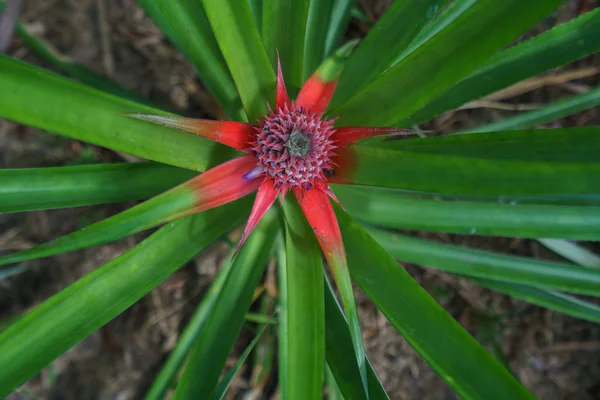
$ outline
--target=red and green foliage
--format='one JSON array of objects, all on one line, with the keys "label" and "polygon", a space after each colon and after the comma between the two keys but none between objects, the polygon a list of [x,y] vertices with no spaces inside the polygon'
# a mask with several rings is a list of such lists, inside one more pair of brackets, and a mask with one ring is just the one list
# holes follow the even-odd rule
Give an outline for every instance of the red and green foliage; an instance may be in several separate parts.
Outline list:
[{"label": "red and green foliage", "polygon": [[[154,227],[163,226],[131,250],[92,272],[21,317],[0,334],[0,367],[0,397],[9,394],[64,352],[136,302],[205,247],[247,221],[243,233],[146,397],[162,399],[176,379],[175,399],[221,398],[258,337],[226,376],[219,378],[270,258],[278,260],[279,311],[273,318],[279,332],[279,387],[282,398],[322,398],[326,365],[345,398],[388,398],[365,355],[352,284],[354,280],[401,334],[460,396],[471,399],[528,399],[534,396],[441,307],[395,260],[406,261],[457,273],[491,289],[589,321],[600,322],[600,307],[569,294],[600,295],[600,271],[568,263],[549,262],[441,244],[398,234],[390,229],[404,228],[453,233],[598,241],[600,221],[600,128],[519,130],[599,103],[597,92],[505,121],[501,132],[485,133],[486,127],[461,135],[418,137],[416,124],[466,103],[599,50],[600,8],[511,47],[506,47],[563,3],[559,0],[397,0],[363,40],[338,46],[350,15],[352,0],[205,0],[201,1],[141,0],[137,1],[195,67],[229,119],[225,122],[176,116],[125,98],[71,65],[51,64],[85,83],[80,83],[0,54],[0,117],[143,158],[153,162],[0,171],[0,212],[16,212],[133,200],[145,201],[117,215],[47,243],[0,258],[2,277],[22,271],[18,263],[105,243]],[[324,275],[322,254],[331,270],[342,306]]]}]

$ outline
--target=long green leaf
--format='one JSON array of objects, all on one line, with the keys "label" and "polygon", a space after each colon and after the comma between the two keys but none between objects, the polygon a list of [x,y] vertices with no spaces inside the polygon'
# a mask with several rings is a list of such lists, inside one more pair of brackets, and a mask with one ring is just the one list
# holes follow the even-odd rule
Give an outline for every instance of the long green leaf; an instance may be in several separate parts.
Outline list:
[{"label": "long green leaf", "polygon": [[[411,115],[409,119],[401,124],[407,126],[428,120],[434,116],[457,107],[463,104],[499,90],[520,81],[584,57],[600,50],[600,43],[595,39],[600,25],[600,10],[596,9],[533,38],[514,46],[495,55],[481,67],[474,71],[467,77],[433,101]],[[528,7],[531,2],[521,2],[523,7]]]},{"label": "long green leaf", "polygon": [[[463,13],[467,11],[476,0],[459,0],[453,1],[447,0],[445,1],[440,1],[438,9],[434,9],[430,21],[418,34],[406,49],[396,59],[392,64],[393,66],[410,54],[416,49],[432,38],[461,15]],[[449,2],[452,6],[448,6]]]},{"label": "long green leaf", "polygon": [[202,0],[205,10],[222,53],[227,63],[239,93],[249,121],[254,121],[268,113],[267,101],[272,104],[275,97],[275,74],[271,66],[247,1],[233,0]]},{"label": "long green leaf", "polygon": [[[356,305],[353,288],[342,241],[339,233],[334,230],[337,226],[330,228],[332,224],[336,223],[333,216],[329,216],[325,205],[319,206],[313,206],[303,207],[304,213],[309,218],[311,213],[319,213],[320,206],[325,210],[320,217],[327,219],[324,223],[330,225],[326,229],[325,239],[320,235],[320,231],[313,219],[308,218],[313,230],[311,231],[319,237],[319,241],[327,259],[329,267],[333,275],[348,321],[354,351],[365,393],[368,393],[368,385],[366,367],[366,361],[358,311]],[[298,209],[290,207],[287,211],[287,219],[304,220],[302,212]],[[327,197],[323,201],[330,201]],[[331,240],[330,244],[326,243]],[[311,230],[308,230],[308,235]]]},{"label": "long green leaf", "polygon": [[333,5],[325,43],[325,52],[322,58],[325,58],[332,54],[334,50],[338,47],[350,21],[352,7],[355,6],[356,0],[333,0]]},{"label": "long green leaf", "polygon": [[[358,225],[344,212],[337,208],[337,214],[339,219],[348,256],[349,265],[353,278],[409,343],[454,390],[464,399],[533,399],[532,395],[505,369],[489,354],[440,306],[410,276],[401,266]],[[443,340],[439,340],[442,333]]]},{"label": "long green leaf", "polygon": [[[318,236],[320,244],[328,261],[328,265],[332,273],[339,291],[343,306],[348,319],[348,324],[351,334],[352,343],[361,378],[365,393],[368,393],[368,387],[366,361],[358,311],[356,305],[352,283],[348,267],[343,244],[340,234],[337,230],[336,222],[334,216],[327,214],[334,212],[323,205],[316,205],[311,205],[302,207],[312,227],[312,231]],[[312,212],[327,220],[323,221],[325,228],[325,237],[321,236],[320,230],[315,219],[309,217]],[[294,219],[299,220],[303,220],[303,213],[298,209],[294,209],[294,215],[289,209],[287,213],[288,220]],[[330,200],[326,197],[320,200],[328,202]],[[325,211],[320,211],[321,207]]]},{"label": "long green leaf", "polygon": [[245,116],[238,93],[228,68],[218,46],[203,9],[199,2],[193,2],[177,0],[138,0],[138,2],[168,36],[179,49],[193,64],[210,92],[214,95],[230,118],[237,120],[245,120]]},{"label": "long green leaf", "polygon": [[263,0],[262,31],[262,37],[267,54],[273,68],[277,67],[277,52],[279,55],[283,71],[287,84],[292,88],[299,89],[303,82],[304,51],[305,45],[306,26],[310,0]]},{"label": "long green leaf", "polygon": [[[194,213],[196,196],[187,185],[183,184],[149,200],[111,217],[54,240],[20,252],[0,257],[0,265],[4,265],[34,259],[51,256],[90,247],[122,238],[163,224]],[[224,206],[230,209],[245,210],[249,208],[249,198],[245,198]]]},{"label": "long green leaf", "polygon": [[[325,285],[325,327],[326,331],[325,352],[327,363],[333,374],[340,389],[347,400],[367,398],[361,378],[359,367],[353,349],[352,339],[348,323],[327,279]],[[373,400],[382,399],[388,399],[387,395],[371,365],[367,359],[366,366],[368,385],[368,397]]]},{"label": "long green leaf", "polygon": [[458,246],[438,243],[375,229],[368,229],[369,234],[394,257],[402,261],[418,264],[468,276],[483,278],[498,281],[528,285],[545,288],[561,290],[577,293],[600,296],[600,270],[585,269],[572,264],[559,263],[465,248]]},{"label": "long green leaf", "polygon": [[332,115],[340,115],[339,125],[393,125],[403,120],[437,97],[484,62],[497,51],[511,42],[539,20],[548,14],[560,4],[563,0],[530,0],[526,2],[519,0],[479,0],[432,38],[414,51],[411,55],[395,65],[360,92],[343,104],[330,111]]},{"label": "long green leaf", "polygon": [[548,123],[585,110],[596,107],[600,104],[600,86],[585,93],[556,101],[549,104],[536,110],[510,117],[481,126],[457,132],[461,134],[479,132],[489,132],[510,130],[525,129],[541,124]]},{"label": "long green leaf", "polygon": [[262,16],[263,0],[247,0],[247,1],[255,22],[255,24],[260,33],[261,31],[262,33]]},{"label": "long green leaf", "polygon": [[0,213],[71,207],[78,206],[144,199],[154,196],[192,177],[195,172],[165,165],[152,163],[137,163],[129,164],[120,164],[92,165],[46,168],[18,169],[8,169],[0,170]]},{"label": "long green leaf", "polygon": [[396,58],[412,41],[426,22],[433,14],[432,10],[436,9],[447,0],[423,0],[419,1],[405,0],[396,0],[370,31],[366,37],[354,51],[346,63],[330,105],[331,109],[339,105],[363,88],[388,68]]},{"label": "long green leaf", "polygon": [[304,46],[304,53],[303,80],[306,80],[319,66],[323,60],[325,51],[325,42],[332,10],[335,0],[310,0],[310,4],[306,24],[306,32]]},{"label": "long green leaf", "polygon": [[557,291],[541,289],[525,285],[511,284],[487,279],[475,278],[469,278],[473,281],[492,290],[506,294],[527,302],[551,309],[578,318],[593,322],[600,323],[600,306]]},{"label": "long green leaf", "polygon": [[600,256],[580,245],[566,240],[547,238],[537,239],[542,244],[559,255],[570,261],[587,268],[600,268]]},{"label": "long green leaf", "polygon": [[493,132],[459,135],[450,135],[410,140],[399,140],[382,142],[380,146],[389,149],[426,154],[490,159],[524,161],[563,162],[573,163],[580,162],[599,164],[600,160],[597,155],[600,151],[600,127],[581,127],[573,128]]},{"label": "long green leaf", "polygon": [[0,398],[5,396],[58,356],[122,312],[159,284],[205,246],[230,229],[238,220],[239,214],[230,209],[219,208],[196,216],[192,216],[169,224],[128,252],[92,272],[49,299],[13,324],[0,335],[0,364],[11,368],[0,368]]},{"label": "long green leaf", "polygon": [[288,285],[287,268],[287,251],[283,237],[279,237],[277,241],[276,253],[278,277],[279,301],[278,347],[278,371],[279,389],[280,393],[288,393],[289,371],[289,355],[288,353],[289,349],[288,308],[288,294],[287,289]]},{"label": "long green leaf", "polygon": [[222,268],[206,293],[179,339],[176,346],[172,351],[157,377],[155,378],[151,387],[143,398],[146,400],[160,400],[164,398],[172,383],[188,356],[193,344],[205,325],[210,311],[214,308],[214,305],[218,297],[223,290],[224,285],[229,276],[232,269],[233,263],[227,262]]},{"label": "long green leaf", "polygon": [[277,219],[277,214],[274,210],[266,215],[235,258],[231,261],[233,265],[229,274],[207,318],[203,328],[196,340],[190,355],[188,363],[178,384],[173,399],[184,399],[210,398],[217,386],[219,377],[225,365],[228,355],[243,324],[245,315],[251,305],[253,293],[264,271],[273,248],[273,244],[279,225]]},{"label": "long green leaf", "polygon": [[155,161],[201,171],[212,165],[230,157],[234,153],[226,147],[194,135],[138,120],[126,117],[128,113],[165,114],[164,112],[107,94],[0,54],[0,117],[101,146],[124,152]]},{"label": "long green leaf", "polygon": [[240,371],[242,366],[258,342],[261,338],[266,329],[268,328],[269,324],[265,324],[257,333],[255,337],[252,341],[246,348],[242,354],[237,360],[233,367],[232,366],[227,373],[222,379],[217,386],[213,395],[213,399],[217,399],[219,400],[223,399],[236,374]]},{"label": "long green leaf", "polygon": [[284,211],[286,223],[286,275],[287,335],[286,341],[287,381],[285,385],[286,391],[281,395],[287,399],[316,399],[321,397],[323,385],[325,361],[325,322],[323,272],[321,251],[313,232],[295,201],[289,195],[284,204]]},{"label": "long green leaf", "polygon": [[371,147],[354,145],[343,149],[347,160],[352,160],[349,166],[340,168],[330,180],[336,183],[350,183],[359,185],[378,186],[461,196],[537,196],[564,195],[577,196],[598,195],[600,186],[600,164],[582,162],[562,163],[489,159],[403,152]]},{"label": "long green leaf", "polygon": [[428,231],[467,234],[534,238],[539,237],[549,237],[588,240],[600,240],[600,207],[552,205],[523,205],[511,203],[473,202],[459,202],[412,198],[380,190],[367,190],[360,188],[336,186],[334,190],[339,199],[353,217],[369,224],[392,228],[424,230]]},{"label": "long green leaf", "polygon": [[344,398],[331,371],[327,366],[326,371],[325,379],[327,391],[327,400],[343,400]]},{"label": "long green leaf", "polygon": [[[263,326],[267,326],[267,330],[257,345],[257,347],[253,354],[252,361],[252,365],[251,385],[255,388],[265,388],[269,381],[274,369],[276,357],[276,326],[274,326],[272,318],[258,323],[258,328],[262,329]],[[275,298],[270,296],[267,292],[260,297],[259,311],[265,316],[280,311],[275,306]],[[248,321],[248,314],[246,318]]]}]

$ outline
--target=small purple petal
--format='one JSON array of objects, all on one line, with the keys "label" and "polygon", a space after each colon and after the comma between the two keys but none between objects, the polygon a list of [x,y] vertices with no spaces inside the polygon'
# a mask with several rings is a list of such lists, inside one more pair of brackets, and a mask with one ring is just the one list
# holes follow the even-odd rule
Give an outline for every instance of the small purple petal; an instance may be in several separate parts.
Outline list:
[{"label": "small purple petal", "polygon": [[264,166],[257,165],[252,169],[248,172],[241,176],[247,182],[249,182],[257,177],[263,172],[264,168]]}]

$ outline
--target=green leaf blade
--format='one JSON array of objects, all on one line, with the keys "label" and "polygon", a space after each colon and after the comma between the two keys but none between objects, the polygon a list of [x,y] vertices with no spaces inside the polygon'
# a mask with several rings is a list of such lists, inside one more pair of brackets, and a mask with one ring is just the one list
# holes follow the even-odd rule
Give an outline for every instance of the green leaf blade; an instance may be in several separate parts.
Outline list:
[{"label": "green leaf blade", "polygon": [[[547,15],[560,4],[563,0],[534,0],[526,2],[519,0],[508,0],[501,2],[494,0],[481,0],[476,2],[444,29],[378,78],[356,95],[343,104],[331,110],[331,115],[342,115],[338,121],[339,125],[372,125],[384,126],[396,124],[406,118],[437,97],[484,62],[498,50],[507,45],[543,17]],[[504,23],[510,18],[511,24]],[[459,7],[455,3],[449,7]]]},{"label": "green leaf blade", "polygon": [[142,200],[156,195],[192,177],[194,172],[165,165],[150,163],[139,163],[123,164],[90,165],[62,167],[0,170],[0,213],[4,213],[80,206],[132,200]]},{"label": "green leaf blade", "polygon": [[246,120],[242,105],[231,75],[214,37],[202,6],[197,2],[138,0],[138,2],[175,44],[178,48],[193,64],[209,90],[213,94],[230,118],[240,121]]},{"label": "green leaf blade", "polygon": [[291,88],[299,89],[303,83],[304,77],[303,67],[307,17],[309,9],[310,0],[263,0],[262,31],[262,37],[267,54],[273,69],[277,68],[277,53],[279,53],[280,60],[287,85]]},{"label": "green leaf blade", "polygon": [[563,99],[558,100],[536,110],[523,113],[481,126],[457,132],[459,134],[502,131],[524,129],[530,128],[536,125],[548,123],[600,105],[600,86],[582,94]]},{"label": "green leaf blade", "polygon": [[240,356],[234,365],[227,373],[219,383],[216,388],[214,393],[213,398],[220,400],[224,398],[227,391],[237,373],[239,373],[244,363],[254,348],[261,338],[263,334],[268,327],[268,324],[264,324],[257,333],[255,337]]},{"label": "green leaf blade", "polygon": [[[490,355],[405,272],[366,232],[350,219],[348,215],[338,209],[337,213],[347,250],[350,270],[354,279],[410,344],[461,397],[468,399],[533,399],[532,395],[502,366]],[[444,340],[439,339],[442,331]]]},{"label": "green leaf blade", "polygon": [[272,250],[273,242],[277,232],[277,213],[273,211],[266,215],[240,251],[236,258],[230,261],[233,265],[221,290],[192,349],[188,362],[174,394],[174,399],[189,399],[206,397],[213,394],[217,386],[219,377],[226,362],[227,357],[244,322],[245,315],[251,305],[253,293],[264,271]]},{"label": "green leaf blade", "polygon": [[289,372],[289,349],[288,306],[288,298],[287,283],[288,279],[287,274],[287,251],[284,239],[281,235],[277,242],[276,252],[278,277],[279,300],[278,304],[279,308],[278,343],[278,376],[280,393],[288,393],[288,383],[290,379]]},{"label": "green leaf blade", "polygon": [[578,318],[586,320],[591,322],[600,323],[600,306],[557,291],[541,289],[525,285],[510,284],[503,282],[477,278],[469,278],[473,281],[487,288],[519,299],[533,304],[553,310]]},{"label": "green leaf blade", "polygon": [[165,114],[164,112],[104,93],[0,54],[0,88],[0,116],[14,121],[115,150],[121,151],[147,159],[199,171],[205,170],[208,166],[231,157],[235,152],[218,144],[194,135],[126,117],[126,114],[138,113],[147,114]]},{"label": "green leaf blade", "polygon": [[121,213],[54,240],[26,250],[0,257],[0,266],[28,260],[51,256],[97,245],[112,241],[153,227],[174,219],[183,217],[194,206],[195,196],[184,188],[176,188],[175,190],[156,197],[146,202],[133,207]]},{"label": "green leaf blade", "polygon": [[442,194],[453,194],[457,196],[492,196],[499,197],[524,196],[556,196],[560,195],[579,196],[597,195],[600,172],[600,164],[583,162],[559,163],[540,161],[523,161],[490,159],[395,151],[386,149],[355,145],[343,149],[352,165],[330,179],[333,183],[341,183],[394,188]]},{"label": "green leaf blade", "polygon": [[21,384],[55,358],[118,315],[165,279],[205,246],[228,230],[238,221],[240,214],[231,208],[224,207],[169,224],[128,252],[89,274],[46,301],[5,330],[0,336],[0,364],[12,367],[0,369],[0,396],[4,396]]},{"label": "green leaf blade", "polygon": [[600,23],[600,10],[596,9],[546,32],[534,38],[514,46],[495,55],[482,66],[430,103],[410,116],[408,120],[401,122],[406,126],[425,121],[443,112],[456,108],[462,104],[477,99],[523,80],[584,57],[600,50],[600,43],[595,39]]},{"label": "green leaf blade", "polygon": [[309,7],[306,25],[306,31],[304,48],[303,82],[319,67],[324,58],[327,32],[329,27],[329,23],[335,0],[311,0]]},{"label": "green leaf blade", "polygon": [[195,341],[201,332],[216,301],[223,289],[224,284],[232,269],[233,263],[227,262],[220,271],[195,311],[173,350],[158,375],[154,380],[152,385],[144,397],[145,400],[159,400],[163,399],[180,369],[184,364]]},{"label": "green leaf blade", "polygon": [[354,51],[346,63],[329,108],[334,108],[350,98],[354,94],[361,90],[375,78],[389,68],[395,58],[408,46],[431,15],[431,10],[436,9],[447,0],[422,0],[417,2],[409,0],[397,0],[390,7]]},{"label": "green leaf blade", "polygon": [[473,277],[545,288],[554,289],[589,295],[600,296],[600,270],[592,270],[578,267],[571,264],[552,262],[485,251],[465,248],[453,245],[438,243],[380,230],[368,229],[369,234],[394,257],[402,261],[420,264],[450,272]]},{"label": "green leaf blade", "polygon": [[[267,293],[263,293],[259,302],[259,309],[260,313],[266,316],[273,313],[278,314],[275,320],[272,318],[265,321],[258,322],[257,329],[261,329],[266,326],[266,331],[261,339],[258,343],[256,349],[253,353],[252,358],[252,370],[251,383],[253,387],[260,388],[264,388],[268,384],[269,380],[273,373],[276,362],[276,335],[277,325],[281,320],[278,315],[281,309],[276,307],[276,299]],[[274,268],[275,266],[271,264],[269,268]]]},{"label": "green leaf blade", "polygon": [[380,143],[387,149],[426,154],[504,160],[527,161],[538,161],[556,163],[571,163],[584,162],[594,164],[599,164],[597,155],[600,150],[600,128],[594,126],[586,127],[508,131],[458,135],[449,135],[416,139],[387,141]]},{"label": "green leaf blade", "polygon": [[329,367],[326,367],[326,374],[325,378],[327,391],[327,400],[343,400],[344,398]]},{"label": "green leaf blade", "polygon": [[549,238],[542,238],[537,240],[546,247],[562,257],[570,261],[587,268],[600,268],[600,256],[582,246],[572,242],[564,240]]},{"label": "green leaf blade", "polygon": [[335,193],[354,218],[368,224],[391,228],[424,230],[434,232],[442,232],[462,234],[533,238],[537,237],[600,240],[600,207],[589,206],[517,204],[510,201],[497,202],[449,201],[413,198],[386,191],[344,186],[334,186]]},{"label": "green leaf blade", "polygon": [[328,57],[338,47],[351,18],[351,11],[353,6],[355,6],[356,0],[333,0],[333,6],[326,38],[325,47],[325,51],[323,58]]},{"label": "green leaf blade", "polygon": [[248,120],[252,122],[267,114],[268,110],[267,103],[272,104],[275,97],[275,73],[271,66],[250,9],[247,2],[236,0],[203,0],[203,5],[222,53],[226,61],[241,98]]},{"label": "green leaf blade", "polygon": [[263,0],[247,0],[250,9],[255,21],[255,24],[260,32],[262,32],[262,16]]},{"label": "green leaf blade", "polygon": [[406,50],[398,56],[398,58],[393,62],[393,66],[433,37],[456,19],[464,12],[466,12],[475,0],[470,0],[456,1],[452,3],[452,7],[448,7],[449,0],[439,2],[439,8],[431,11],[435,14],[431,16],[432,20],[423,28],[410,44]]},{"label": "green leaf blade", "polygon": [[284,203],[284,212],[286,219],[286,307],[287,321],[286,378],[284,398],[293,399],[320,398],[322,393],[325,363],[325,321],[323,275],[321,251],[313,232],[295,201],[288,197]]},{"label": "green leaf blade", "polygon": [[[197,212],[195,209],[198,196],[185,183],[158,196],[118,214],[54,240],[26,250],[0,257],[0,266],[59,254],[105,243],[143,231],[165,223]],[[245,198],[229,203],[246,210],[249,204],[249,198]]]},{"label": "green leaf blade", "polygon": [[[331,285],[326,280],[325,285],[326,353],[327,363],[333,374],[340,389],[347,400],[367,398],[364,391],[359,366],[355,357],[350,329],[344,314],[333,292]],[[368,384],[368,398],[373,400],[382,399],[389,399],[372,367],[368,360],[366,360],[366,368]]]}]

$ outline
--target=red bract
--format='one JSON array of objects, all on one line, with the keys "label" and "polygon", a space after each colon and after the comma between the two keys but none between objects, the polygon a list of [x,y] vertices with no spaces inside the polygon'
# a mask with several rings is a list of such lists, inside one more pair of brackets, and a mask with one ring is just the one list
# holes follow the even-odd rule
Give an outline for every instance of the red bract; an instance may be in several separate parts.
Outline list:
[{"label": "red bract", "polygon": [[399,134],[409,134],[414,131],[393,128],[351,127],[334,128],[335,120],[323,118],[323,114],[333,95],[339,75],[339,70],[332,78],[319,69],[306,81],[294,103],[290,101],[285,85],[281,68],[278,62],[276,101],[275,108],[256,125],[238,122],[224,122],[176,117],[145,115],[133,115],[137,118],[193,133],[243,151],[248,154],[211,169],[207,171],[194,180],[198,195],[197,211],[204,210],[236,200],[258,189],[257,196],[247,224],[237,248],[236,253],[279,195],[284,196],[291,190],[296,197],[321,246],[328,261],[331,265],[345,264],[345,253],[339,227],[329,197],[337,201],[329,185],[328,176],[344,175],[340,168],[353,168],[352,152],[344,151],[343,147],[365,138],[382,135]]}]

